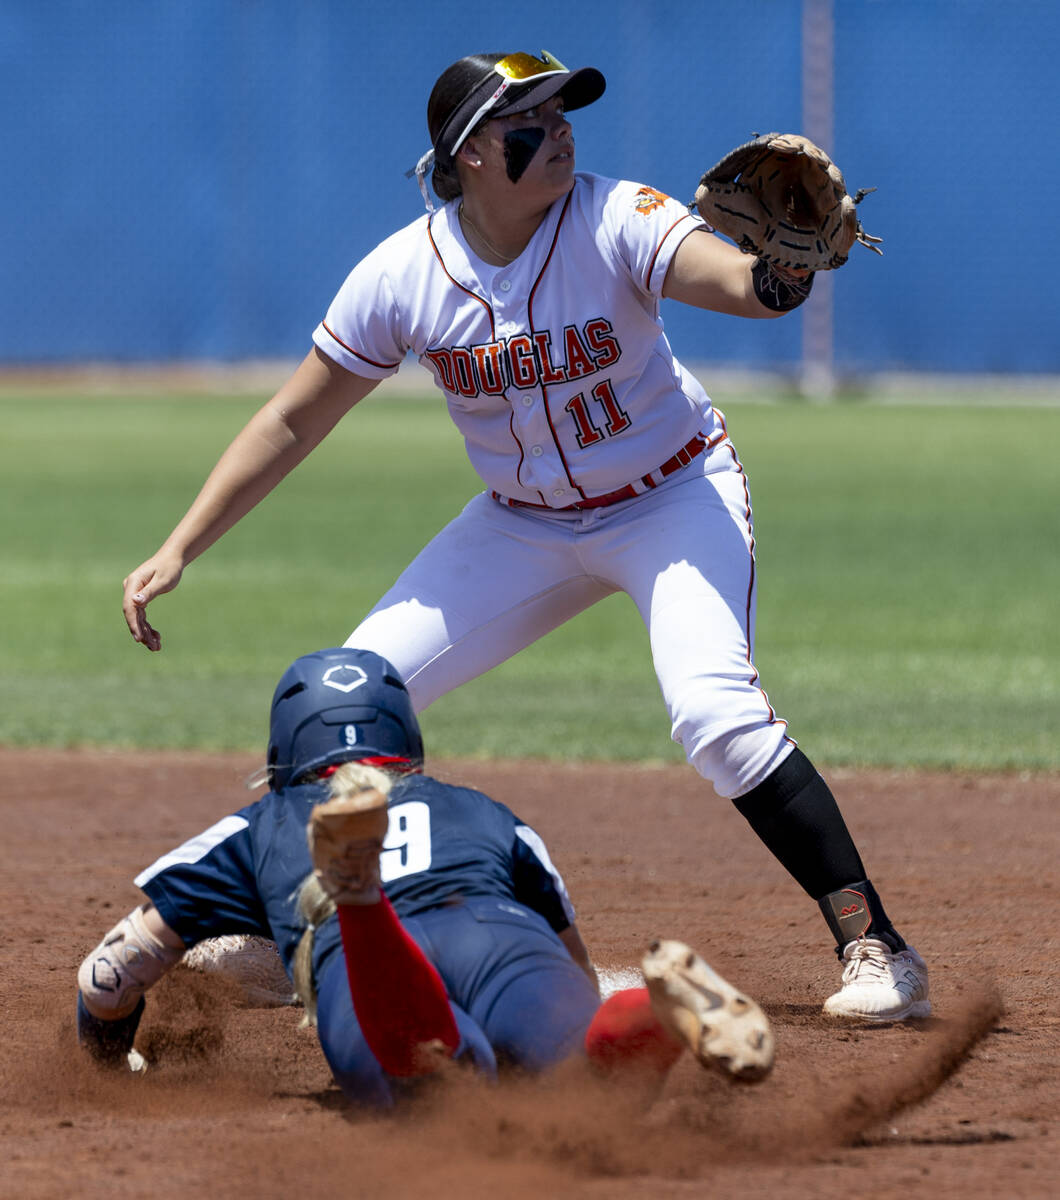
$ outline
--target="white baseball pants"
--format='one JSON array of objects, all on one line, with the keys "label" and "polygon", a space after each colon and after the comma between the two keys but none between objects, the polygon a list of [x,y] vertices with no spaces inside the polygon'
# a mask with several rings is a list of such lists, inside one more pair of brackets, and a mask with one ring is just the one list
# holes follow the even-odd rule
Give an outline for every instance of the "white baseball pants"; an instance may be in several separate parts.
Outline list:
[{"label": "white baseball pants", "polygon": [[755,583],[751,505],[745,475],[730,444],[723,443],[651,492],[610,507],[568,512],[507,507],[480,493],[420,553],[345,643],[374,651],[389,659],[404,677],[417,712],[422,712],[438,697],[494,667],[605,596],[623,590],[633,599],[648,629],[655,670],[671,720],[673,740],[682,745],[689,761],[723,798],[739,797],[765,779],[795,746],[760,686],[753,662]]}]

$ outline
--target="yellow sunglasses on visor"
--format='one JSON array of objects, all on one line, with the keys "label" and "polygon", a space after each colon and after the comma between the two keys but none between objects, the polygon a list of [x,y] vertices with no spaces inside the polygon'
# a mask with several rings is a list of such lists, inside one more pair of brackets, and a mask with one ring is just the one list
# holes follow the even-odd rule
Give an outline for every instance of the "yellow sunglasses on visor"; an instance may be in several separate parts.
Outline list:
[{"label": "yellow sunglasses on visor", "polygon": [[569,72],[567,68],[549,52],[542,50],[540,59],[521,51],[504,57],[494,65],[493,71],[501,77],[501,83],[489,97],[474,113],[447,153],[454,157],[462,144],[480,122],[499,102],[511,86],[531,79]]}]

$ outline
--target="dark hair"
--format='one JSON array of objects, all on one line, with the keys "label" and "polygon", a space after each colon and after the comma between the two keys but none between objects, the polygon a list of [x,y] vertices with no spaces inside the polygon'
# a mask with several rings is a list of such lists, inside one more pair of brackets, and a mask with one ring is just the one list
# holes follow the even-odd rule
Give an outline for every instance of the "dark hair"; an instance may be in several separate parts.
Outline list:
[{"label": "dark hair", "polygon": [[469,54],[446,69],[435,83],[428,101],[427,114],[428,132],[435,151],[435,164],[432,176],[432,188],[444,202],[462,195],[462,190],[454,161],[438,142],[447,122],[505,54]]},{"label": "dark hair", "polygon": [[507,54],[481,54],[466,56],[447,68],[436,82],[428,102],[428,126],[435,158],[432,183],[437,194],[446,202],[461,195],[462,190],[453,156],[453,149],[470,121],[487,106],[488,113],[471,133],[492,117],[526,110],[560,93],[568,111],[591,104],[603,94],[607,82],[596,68],[584,67],[571,72],[543,50],[542,57],[527,56],[542,69],[504,84],[495,104],[490,102],[499,86],[494,68]]}]

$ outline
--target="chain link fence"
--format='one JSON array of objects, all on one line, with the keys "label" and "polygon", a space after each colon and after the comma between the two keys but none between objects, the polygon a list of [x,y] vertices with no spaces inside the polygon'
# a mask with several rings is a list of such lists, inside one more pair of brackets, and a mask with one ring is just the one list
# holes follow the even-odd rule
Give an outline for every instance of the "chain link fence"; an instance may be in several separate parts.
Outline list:
[{"label": "chain link fence", "polygon": [[[799,0],[743,0],[742,4],[540,3],[525,17],[473,0],[449,11],[419,0],[381,6],[338,0],[187,0],[175,3],[0,0],[0,99],[5,185],[0,191],[0,365],[298,358],[349,267],[378,241],[422,212],[418,190],[403,174],[426,147],[425,99],[440,70],[467,52],[546,47],[571,66],[596,64],[609,79],[605,98],[574,117],[580,168],[646,182],[689,200],[701,170],[755,131],[804,129],[803,35],[805,11]],[[1041,211],[1059,192],[1057,63],[1060,59],[1060,5],[1047,0],[807,0],[831,22],[834,155],[852,188],[877,186],[860,208],[865,228],[885,240],[882,260],[855,247],[849,263],[811,303],[833,302],[832,355],[840,373],[911,372],[1060,373],[1055,275],[1057,225]],[[664,313],[672,343],[684,360],[775,371],[797,367],[803,353],[803,313],[779,322],[744,322],[667,305]]]}]

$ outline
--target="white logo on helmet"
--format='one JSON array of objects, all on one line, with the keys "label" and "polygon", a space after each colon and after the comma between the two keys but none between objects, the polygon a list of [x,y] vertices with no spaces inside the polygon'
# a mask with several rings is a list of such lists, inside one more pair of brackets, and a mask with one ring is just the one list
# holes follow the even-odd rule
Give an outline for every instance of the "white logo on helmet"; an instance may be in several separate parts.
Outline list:
[{"label": "white logo on helmet", "polygon": [[329,668],[322,677],[321,681],[323,685],[345,693],[349,693],[367,682],[367,676],[363,669],[357,666],[344,664]]},{"label": "white logo on helmet", "polygon": [[346,745],[350,747],[357,745],[357,729],[355,725],[351,724],[347,724],[344,728],[344,736]]}]

